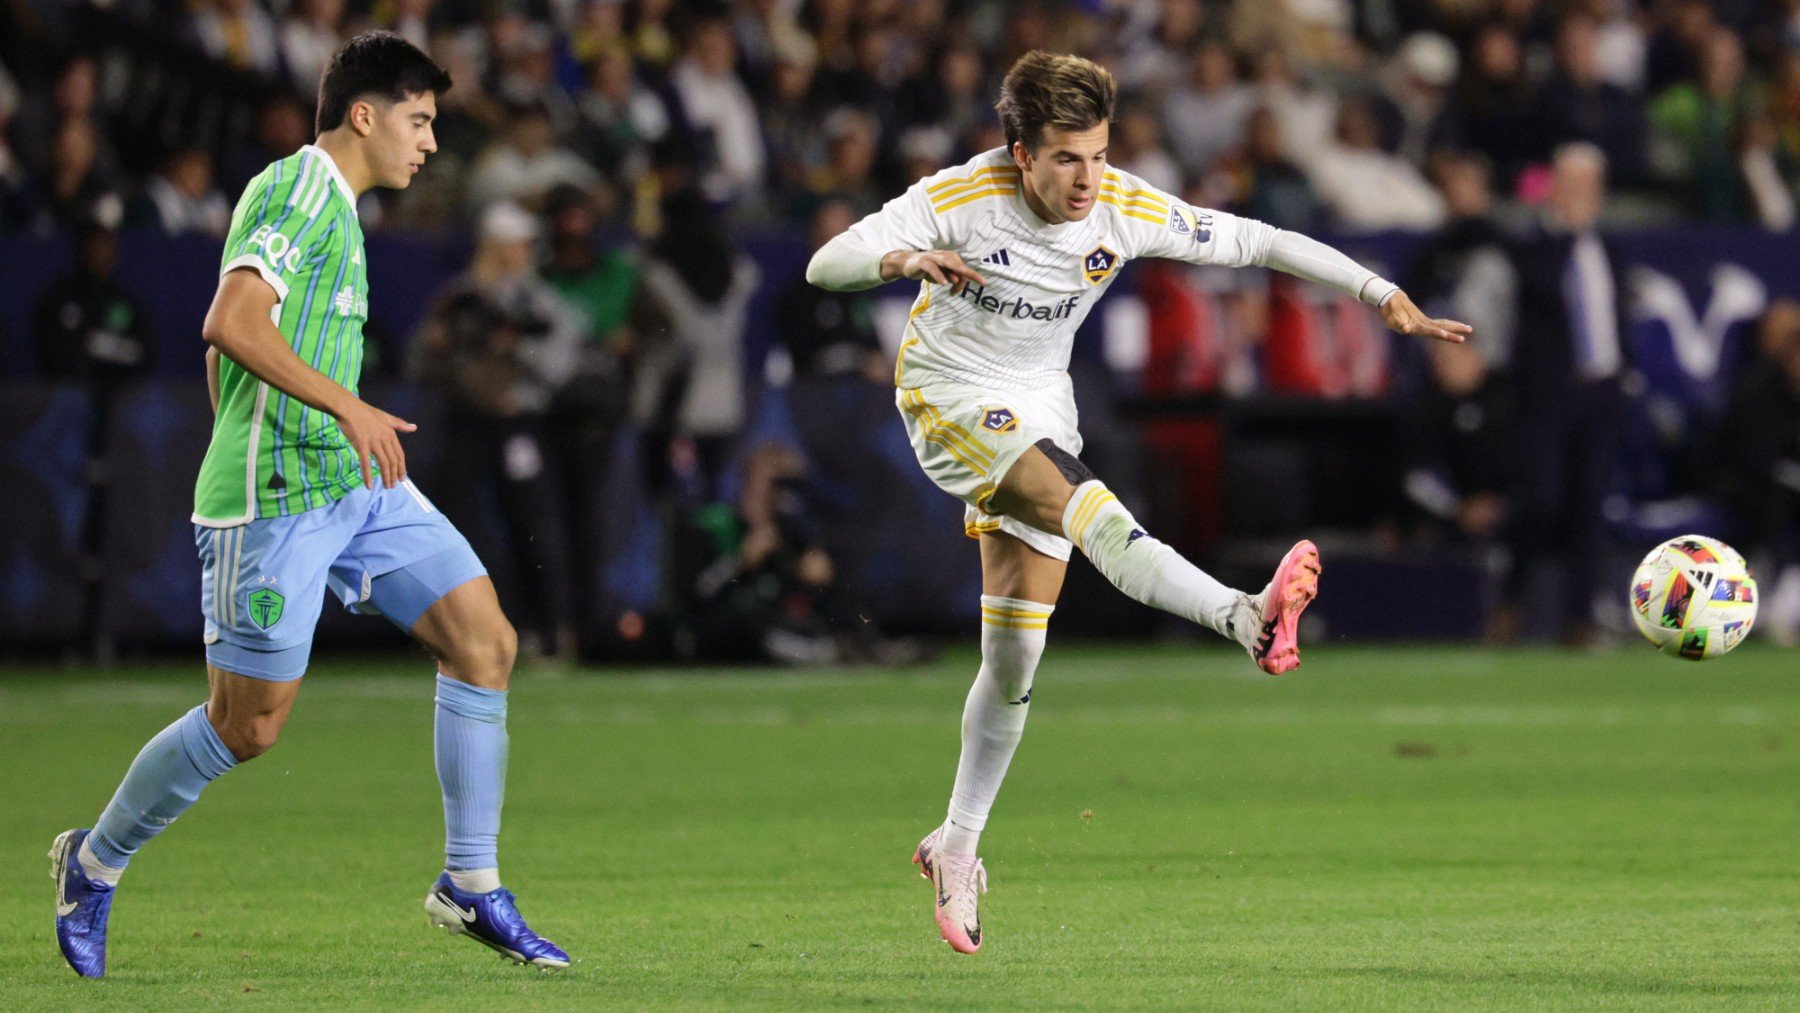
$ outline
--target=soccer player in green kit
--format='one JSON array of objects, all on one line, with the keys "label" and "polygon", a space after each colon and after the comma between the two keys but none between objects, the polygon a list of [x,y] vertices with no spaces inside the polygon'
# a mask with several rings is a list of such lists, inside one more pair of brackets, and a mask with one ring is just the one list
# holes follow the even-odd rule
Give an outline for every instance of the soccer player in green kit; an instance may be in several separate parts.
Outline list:
[{"label": "soccer player in green kit", "polygon": [[92,830],[67,830],[51,850],[58,943],[72,968],[87,978],[105,974],[107,923],[115,887],[132,855],[194,802],[208,782],[272,747],[296,698],[326,587],[354,612],[383,615],[421,642],[437,659],[435,746],[447,831],[445,870],[424,899],[431,922],[481,942],[519,963],[566,968],[568,954],[528,928],[498,876],[497,845],[507,752],[506,693],[517,642],[484,568],[460,533],[408,479],[399,434],[416,428],[357,397],[368,303],[367,264],[355,200],[371,187],[405,188],[436,147],[431,121],[451,78],[426,55],[397,35],[375,32],[353,38],[334,56],[320,83],[316,142],[273,164],[250,183],[237,205],[222,260],[220,283],[203,329],[216,424],[197,484],[193,519],[202,567],[209,697],[146,744]]}]

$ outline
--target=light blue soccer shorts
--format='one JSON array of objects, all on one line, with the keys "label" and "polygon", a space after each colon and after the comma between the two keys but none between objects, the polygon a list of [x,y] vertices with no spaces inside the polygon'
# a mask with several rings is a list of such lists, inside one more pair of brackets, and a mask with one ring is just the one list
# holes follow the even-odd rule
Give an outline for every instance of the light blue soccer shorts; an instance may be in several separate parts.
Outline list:
[{"label": "light blue soccer shorts", "polygon": [[487,572],[464,537],[408,479],[391,488],[356,488],[329,506],[227,528],[194,527],[203,571],[202,597],[207,663],[227,671],[269,681],[290,681],[303,676],[327,585],[351,612],[384,616],[407,632],[433,603],[456,587]]}]

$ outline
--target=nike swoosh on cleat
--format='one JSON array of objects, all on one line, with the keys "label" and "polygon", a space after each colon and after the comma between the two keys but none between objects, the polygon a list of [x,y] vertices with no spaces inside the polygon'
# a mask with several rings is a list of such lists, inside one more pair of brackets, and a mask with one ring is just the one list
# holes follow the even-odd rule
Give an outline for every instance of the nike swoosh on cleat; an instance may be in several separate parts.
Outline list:
[{"label": "nike swoosh on cleat", "polygon": [[477,918],[477,913],[474,908],[463,909],[451,903],[450,908],[466,923],[474,923]]},{"label": "nike swoosh on cleat", "polygon": [[67,917],[77,910],[78,905],[74,903],[65,903],[59,900],[57,907],[57,917]]}]

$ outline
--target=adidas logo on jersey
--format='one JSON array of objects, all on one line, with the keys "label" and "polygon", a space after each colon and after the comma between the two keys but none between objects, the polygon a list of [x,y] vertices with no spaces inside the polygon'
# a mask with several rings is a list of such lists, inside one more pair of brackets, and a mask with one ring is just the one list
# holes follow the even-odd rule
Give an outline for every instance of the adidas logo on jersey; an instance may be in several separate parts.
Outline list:
[{"label": "adidas logo on jersey", "polygon": [[1060,320],[1069,316],[1081,300],[1080,292],[1052,305],[1039,305],[1026,301],[1021,297],[1005,300],[984,293],[987,286],[970,283],[963,287],[960,297],[973,303],[981,309],[1015,319]]},{"label": "adidas logo on jersey", "polygon": [[1010,266],[1010,261],[1008,251],[1003,248],[980,259],[980,263],[987,264],[992,264],[1002,266]]}]

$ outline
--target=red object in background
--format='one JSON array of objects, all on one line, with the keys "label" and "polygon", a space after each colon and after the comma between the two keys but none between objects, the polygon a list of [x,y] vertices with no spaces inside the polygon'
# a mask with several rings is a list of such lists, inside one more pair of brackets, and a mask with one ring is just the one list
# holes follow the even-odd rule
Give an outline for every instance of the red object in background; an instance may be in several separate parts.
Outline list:
[{"label": "red object in background", "polygon": [[1310,290],[1299,280],[1273,273],[1270,277],[1270,325],[1265,347],[1265,379],[1270,392],[1335,398],[1376,396],[1386,390],[1390,378],[1388,334],[1374,311],[1359,301],[1341,295]]},{"label": "red object in background", "polygon": [[1218,390],[1224,361],[1222,309],[1216,296],[1188,283],[1185,268],[1164,262],[1153,262],[1142,266],[1138,277],[1137,296],[1144,303],[1149,324],[1149,349],[1144,371],[1144,394],[1149,397],[1170,397]]},{"label": "red object in background", "polygon": [[[1217,296],[1188,283],[1189,269],[1156,261],[1140,267],[1137,292],[1147,311],[1149,347],[1144,372],[1144,395],[1152,400],[1215,392],[1219,389],[1226,356],[1223,309]],[[1150,521],[1162,538],[1183,554],[1198,554],[1223,535],[1225,511],[1222,483],[1221,425],[1212,415],[1154,418],[1142,427],[1150,460],[1158,462],[1158,477],[1151,485]]]}]

